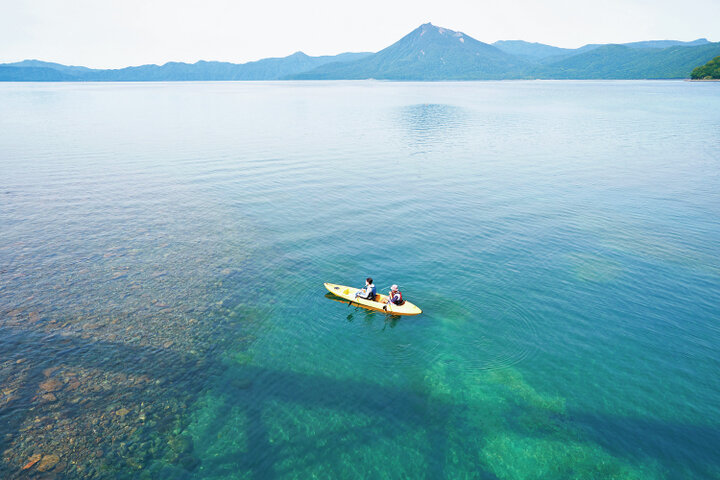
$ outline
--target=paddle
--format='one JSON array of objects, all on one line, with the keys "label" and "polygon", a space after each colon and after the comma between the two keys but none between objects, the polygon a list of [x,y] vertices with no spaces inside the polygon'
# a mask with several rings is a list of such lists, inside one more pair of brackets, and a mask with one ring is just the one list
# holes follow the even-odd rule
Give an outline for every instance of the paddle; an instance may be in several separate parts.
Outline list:
[{"label": "paddle", "polygon": [[[388,307],[390,307],[392,302],[391,301],[391,297],[392,296],[388,295],[388,299],[387,303],[383,306],[383,310],[388,311],[392,313],[392,308],[388,309]],[[389,287],[386,288],[389,290]]]},{"label": "paddle", "polygon": [[[353,302],[354,301],[348,298],[349,303],[348,304],[349,307]],[[355,300],[357,297],[357,291],[356,293]]]},{"label": "paddle", "polygon": [[389,296],[388,294],[388,299],[387,304],[382,308],[386,311],[390,311],[388,312],[392,313],[392,303],[393,305],[392,298],[392,292],[391,290]]},{"label": "paddle", "polygon": [[[349,301],[348,305],[350,306],[353,302],[352,300],[348,299]],[[361,290],[363,289],[359,289],[357,293],[356,291],[355,300],[357,297],[357,295],[360,290]],[[357,301],[356,303],[358,303]]]}]

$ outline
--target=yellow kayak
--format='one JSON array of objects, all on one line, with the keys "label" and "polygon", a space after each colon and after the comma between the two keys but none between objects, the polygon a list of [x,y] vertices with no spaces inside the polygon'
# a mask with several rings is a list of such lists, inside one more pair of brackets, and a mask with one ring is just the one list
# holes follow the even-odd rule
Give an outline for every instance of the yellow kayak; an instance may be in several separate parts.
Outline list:
[{"label": "yellow kayak", "polygon": [[324,283],[325,288],[333,294],[354,304],[361,307],[386,313],[396,315],[417,315],[423,312],[422,310],[410,302],[406,301],[401,305],[387,304],[387,296],[377,293],[375,301],[361,298],[355,298],[355,294],[361,289],[329,283]]}]

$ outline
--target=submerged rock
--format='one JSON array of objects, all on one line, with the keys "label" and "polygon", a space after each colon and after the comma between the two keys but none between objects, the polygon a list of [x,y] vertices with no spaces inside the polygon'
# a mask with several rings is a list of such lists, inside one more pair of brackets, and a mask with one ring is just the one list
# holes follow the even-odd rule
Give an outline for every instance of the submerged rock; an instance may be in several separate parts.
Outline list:
[{"label": "submerged rock", "polygon": [[59,380],[55,378],[52,378],[40,383],[40,387],[43,391],[48,392],[54,392],[59,390],[63,387],[63,383]]},{"label": "submerged rock", "polygon": [[22,468],[22,470],[26,470],[32,467],[38,462],[39,462],[43,455],[39,454],[35,454],[30,457],[29,457],[28,461]]},{"label": "submerged rock", "polygon": [[175,437],[169,442],[172,449],[178,452],[184,453],[188,453],[193,451],[193,444],[192,440],[189,436],[185,435],[180,435],[182,436]]},{"label": "submerged rock", "polygon": [[57,465],[60,459],[58,455],[51,454],[43,456],[37,468],[38,471],[43,472],[47,471],[51,469]]},{"label": "submerged rock", "polygon": [[68,381],[67,390],[71,391],[77,389],[81,385],[79,380],[78,379],[73,377]]}]

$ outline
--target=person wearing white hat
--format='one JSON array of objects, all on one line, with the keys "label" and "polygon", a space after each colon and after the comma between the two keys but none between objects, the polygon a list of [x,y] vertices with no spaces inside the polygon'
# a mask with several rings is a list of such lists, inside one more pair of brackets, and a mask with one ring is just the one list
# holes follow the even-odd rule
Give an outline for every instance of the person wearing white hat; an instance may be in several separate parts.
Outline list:
[{"label": "person wearing white hat", "polygon": [[397,285],[393,284],[391,287],[390,291],[388,295],[388,299],[387,303],[391,303],[396,305],[400,305],[403,303],[402,294]]}]

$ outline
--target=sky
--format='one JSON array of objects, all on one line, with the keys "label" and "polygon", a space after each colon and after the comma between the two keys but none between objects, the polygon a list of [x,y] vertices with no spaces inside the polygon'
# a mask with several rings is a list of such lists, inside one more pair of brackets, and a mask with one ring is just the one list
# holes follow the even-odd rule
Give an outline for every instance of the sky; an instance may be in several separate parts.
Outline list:
[{"label": "sky", "polygon": [[618,43],[657,39],[692,40],[703,37],[720,42],[720,0],[539,0],[364,0],[360,3],[334,0],[40,0],[0,0],[0,63],[34,59],[99,68],[111,68],[171,61],[219,60],[240,63],[270,57],[283,57],[300,50],[309,55],[331,55],[348,51],[377,51],[393,43],[418,26],[428,22],[464,33],[482,42],[517,39],[573,48],[589,43]]}]

